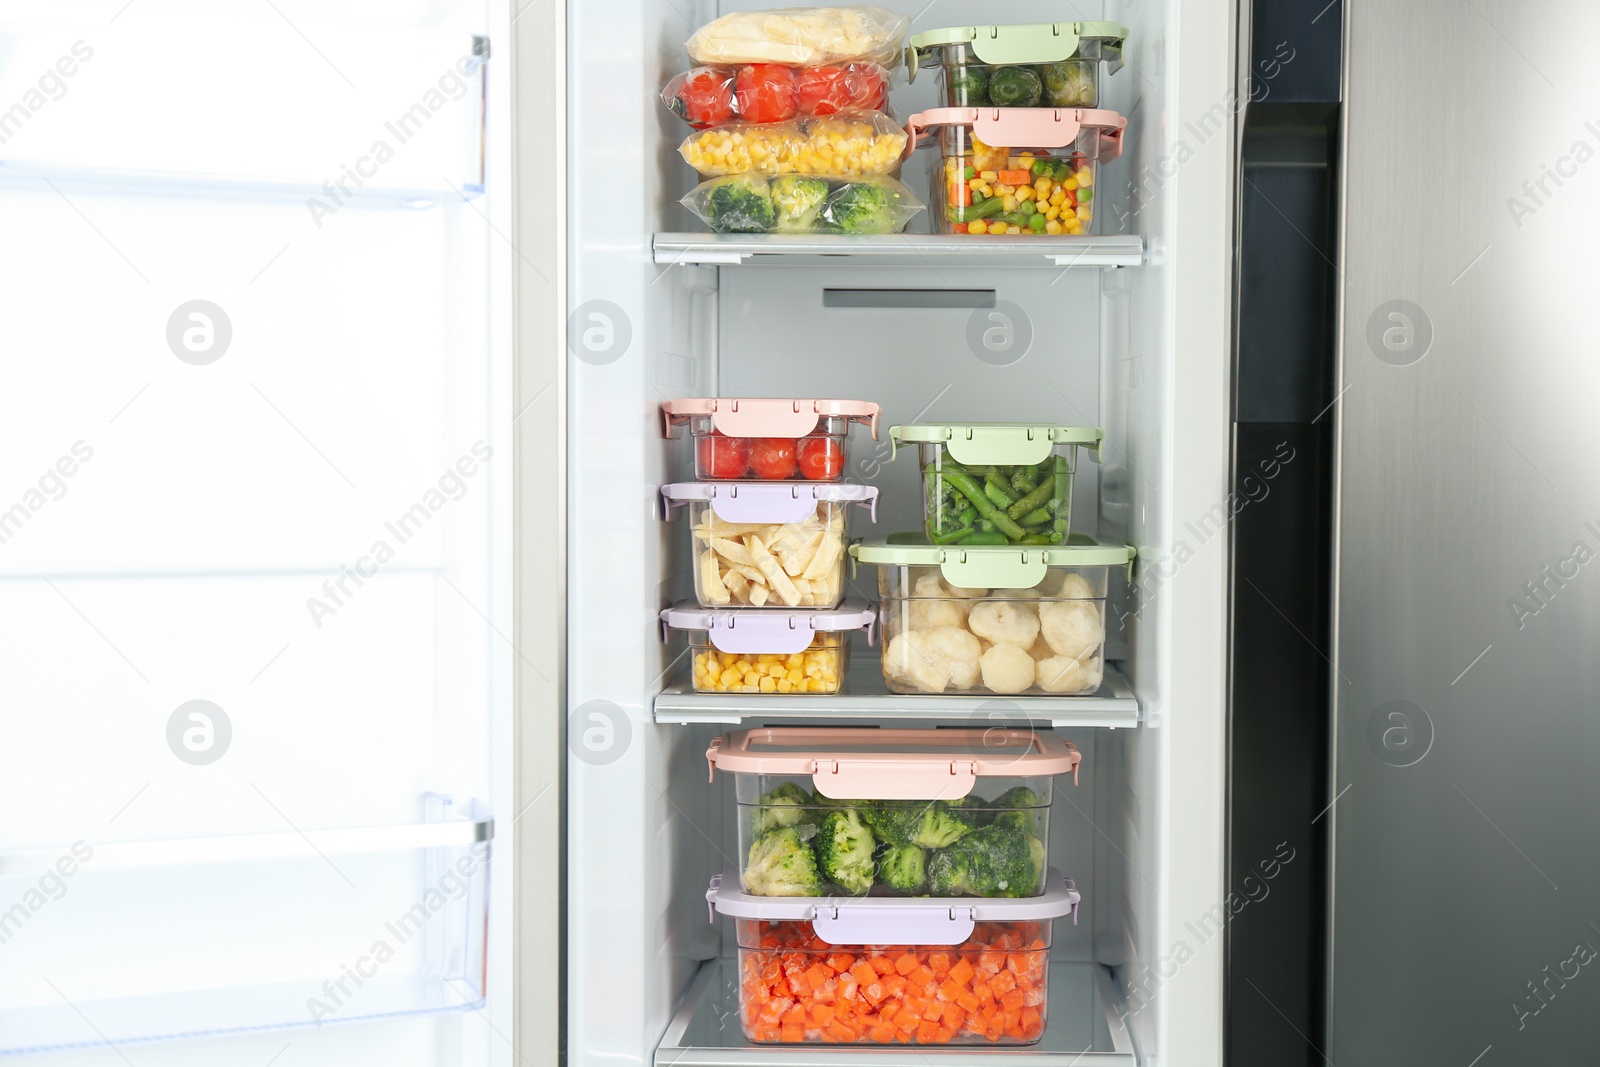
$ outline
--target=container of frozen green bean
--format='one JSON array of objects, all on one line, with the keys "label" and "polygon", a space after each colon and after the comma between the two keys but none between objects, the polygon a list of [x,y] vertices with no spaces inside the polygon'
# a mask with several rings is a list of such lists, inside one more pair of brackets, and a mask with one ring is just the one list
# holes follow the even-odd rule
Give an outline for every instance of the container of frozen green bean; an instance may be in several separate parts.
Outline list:
[{"label": "container of frozen green bean", "polygon": [[1065,543],[1071,530],[1072,479],[1080,446],[1098,463],[1103,429],[1092,427],[998,423],[896,425],[889,430],[894,446],[918,445],[922,473],[924,521],[928,538],[934,545],[1057,545]]}]

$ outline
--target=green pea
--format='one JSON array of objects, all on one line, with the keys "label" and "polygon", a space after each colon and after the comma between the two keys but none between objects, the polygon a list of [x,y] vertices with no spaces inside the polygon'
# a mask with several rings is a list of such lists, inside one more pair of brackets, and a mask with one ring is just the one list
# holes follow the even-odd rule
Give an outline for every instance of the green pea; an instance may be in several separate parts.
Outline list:
[{"label": "green pea", "polygon": [[1026,216],[1036,215],[1037,210],[1035,204],[1031,201],[1023,201],[1019,207],[1020,212]]},{"label": "green pea", "polygon": [[964,180],[970,180],[976,176],[976,172],[973,166],[966,166],[963,171]]}]

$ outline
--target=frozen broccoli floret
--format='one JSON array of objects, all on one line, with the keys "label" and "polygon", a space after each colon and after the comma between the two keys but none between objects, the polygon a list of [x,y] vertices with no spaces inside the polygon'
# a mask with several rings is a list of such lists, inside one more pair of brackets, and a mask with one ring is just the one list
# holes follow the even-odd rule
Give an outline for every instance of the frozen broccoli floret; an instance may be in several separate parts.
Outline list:
[{"label": "frozen broccoli floret", "polygon": [[752,845],[743,875],[744,888],[751,894],[766,896],[821,896],[824,886],[818,871],[815,854],[802,837],[797,827],[787,826],[773,831],[757,839]]},{"label": "frozen broccoli floret", "polygon": [[988,803],[985,814],[979,820],[981,824],[1010,826],[1031,834],[1034,830],[1036,821],[1035,810],[1042,805],[1035,791],[1025,786],[1017,786]]},{"label": "frozen broccoli floret", "polygon": [[927,851],[915,845],[887,846],[880,854],[878,860],[878,878],[883,885],[896,892],[907,894],[917,894],[925,891],[927,884]]},{"label": "frozen broccoli floret", "polygon": [[705,218],[714,231],[726,233],[761,233],[771,231],[775,221],[775,214],[768,181],[758,175],[740,174],[713,180],[707,193]]},{"label": "frozen broccoli floret", "polygon": [[973,892],[970,888],[970,857],[964,850],[948,849],[935,852],[927,861],[926,867],[930,891],[933,896],[957,896],[968,895]]},{"label": "frozen broccoli floret", "polygon": [[820,871],[825,881],[835,883],[847,892],[859,895],[865,894],[872,886],[874,870],[873,855],[875,844],[872,833],[854,808],[837,808],[828,812],[822,820],[813,843]]},{"label": "frozen broccoli floret", "polygon": [[1036,884],[1035,863],[1029,835],[1014,826],[993,825],[972,831],[954,844],[936,853],[928,862],[929,879],[934,895],[1024,896],[1032,893]]},{"label": "frozen broccoli floret", "polygon": [[897,231],[901,224],[898,214],[899,193],[884,184],[868,179],[842,185],[829,196],[822,210],[822,215],[832,232],[848,234],[885,234]]},{"label": "frozen broccoli floret", "polygon": [[940,801],[893,801],[882,803],[866,813],[867,821],[880,840],[891,845],[913,845],[923,848],[942,848],[959,840],[976,826],[975,814],[959,801],[953,804]]},{"label": "frozen broccoli floret", "polygon": [[815,821],[816,814],[806,809],[813,803],[810,794],[794,783],[784,783],[758,798],[753,828],[755,835],[759,836],[775,829]]},{"label": "frozen broccoli floret", "polygon": [[775,178],[771,183],[770,192],[776,220],[773,229],[777,232],[808,232],[813,229],[829,192],[828,183],[822,179],[791,175]]},{"label": "frozen broccoli floret", "polygon": [[1090,63],[1082,60],[1068,60],[1062,62],[1043,65],[1039,68],[1043,84],[1044,98],[1048,105],[1055,108],[1082,107],[1094,107],[1096,103],[1096,89]]}]

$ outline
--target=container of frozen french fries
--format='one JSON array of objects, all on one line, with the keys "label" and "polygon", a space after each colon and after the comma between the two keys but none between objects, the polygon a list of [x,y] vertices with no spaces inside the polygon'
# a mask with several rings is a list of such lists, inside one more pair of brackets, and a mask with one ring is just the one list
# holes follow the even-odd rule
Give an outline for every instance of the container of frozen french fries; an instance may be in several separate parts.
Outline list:
[{"label": "container of frozen french fries", "polygon": [[669,516],[679,508],[686,508],[691,526],[691,547],[696,600],[705,608],[831,609],[844,597],[846,560],[845,511],[850,504],[864,505],[875,519],[878,488],[854,484],[798,483],[721,483],[669,483],[661,489]]}]

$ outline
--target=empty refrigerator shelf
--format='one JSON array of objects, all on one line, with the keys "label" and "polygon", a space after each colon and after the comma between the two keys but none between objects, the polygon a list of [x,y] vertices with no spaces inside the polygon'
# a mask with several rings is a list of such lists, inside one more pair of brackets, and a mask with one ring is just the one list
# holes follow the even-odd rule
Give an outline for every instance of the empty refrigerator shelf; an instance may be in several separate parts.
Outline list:
[{"label": "empty refrigerator shelf", "polygon": [[875,236],[770,234],[657,233],[652,247],[656,265],[840,264],[932,266],[999,265],[1113,268],[1141,266],[1144,255],[1143,239],[1139,235],[1014,237],[983,237],[931,234],[892,234]]},{"label": "empty refrigerator shelf", "polygon": [[984,693],[957,695],[903,695],[890,693],[884,684],[879,659],[872,655],[852,656],[843,688],[838,694],[818,695],[701,693],[694,690],[687,676],[678,678],[654,699],[654,721],[664,724],[740,724],[747,718],[766,723],[821,719],[869,719],[900,724],[936,720],[969,722],[975,720],[1005,724],[1056,727],[1135,727],[1140,721],[1139,704],[1126,678],[1109,662],[1101,688],[1095,695],[1066,697],[1036,696],[1005,697]]},{"label": "empty refrigerator shelf", "polygon": [[974,1065],[1008,1063],[1030,1067],[1133,1067],[1137,1058],[1127,1031],[1119,1024],[1119,1004],[1108,968],[1090,962],[1051,962],[1049,975],[1050,1007],[1044,1038],[1030,1046],[953,1045],[949,1046],[908,1045],[901,1046],[821,1044],[757,1045],[744,1039],[738,1017],[737,964],[730,959],[709,961],[701,969],[668,1026],[655,1056],[655,1067],[890,1067],[901,1064],[926,1066],[930,1062]]},{"label": "empty refrigerator shelf", "polygon": [[[359,989],[347,984],[351,996],[330,995],[319,980],[217,989],[0,1010],[0,1056],[64,1051],[188,1038],[228,1035],[482,1009],[486,1000],[460,983],[437,977],[380,974],[365,980]],[[332,1011],[313,1017],[307,1003],[316,1000]]]}]

